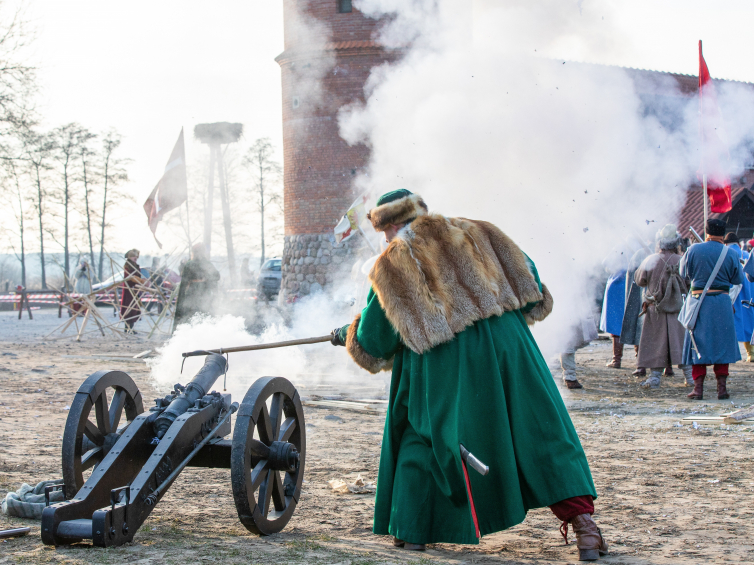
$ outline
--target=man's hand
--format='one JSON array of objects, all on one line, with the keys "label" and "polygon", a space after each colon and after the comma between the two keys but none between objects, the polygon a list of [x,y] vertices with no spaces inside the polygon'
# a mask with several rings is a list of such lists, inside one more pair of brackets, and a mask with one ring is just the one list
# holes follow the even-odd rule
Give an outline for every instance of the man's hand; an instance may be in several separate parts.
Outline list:
[{"label": "man's hand", "polygon": [[331,333],[331,344],[335,346],[345,346],[345,343],[341,340],[340,333],[342,328],[335,328]]}]

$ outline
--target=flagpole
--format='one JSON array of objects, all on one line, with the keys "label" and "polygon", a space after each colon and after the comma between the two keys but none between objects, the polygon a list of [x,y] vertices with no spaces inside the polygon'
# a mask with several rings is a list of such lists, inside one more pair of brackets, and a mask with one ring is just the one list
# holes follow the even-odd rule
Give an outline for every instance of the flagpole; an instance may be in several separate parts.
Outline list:
[{"label": "flagpole", "polygon": [[190,219],[189,210],[188,197],[185,202],[187,215],[187,232],[189,244],[189,248],[192,244],[192,240],[190,230]]},{"label": "flagpole", "polygon": [[708,219],[708,203],[707,180],[707,175],[703,173],[703,194],[704,216],[704,229],[705,241],[706,239],[707,233],[706,231]]},{"label": "flagpole", "polygon": [[705,144],[703,123],[704,115],[703,80],[703,72],[702,63],[703,59],[702,50],[702,40],[700,39],[698,44],[699,54],[699,74],[698,78],[699,84],[699,130],[701,142],[701,157],[703,177],[703,201],[704,211],[703,215],[704,219],[704,236],[706,241],[707,234],[708,208],[707,174],[704,171],[705,166],[704,153],[704,142]]},{"label": "flagpole", "polygon": [[367,236],[362,230],[360,227],[361,226],[357,227],[357,229],[362,236],[373,253],[377,254],[377,250],[376,250]]}]

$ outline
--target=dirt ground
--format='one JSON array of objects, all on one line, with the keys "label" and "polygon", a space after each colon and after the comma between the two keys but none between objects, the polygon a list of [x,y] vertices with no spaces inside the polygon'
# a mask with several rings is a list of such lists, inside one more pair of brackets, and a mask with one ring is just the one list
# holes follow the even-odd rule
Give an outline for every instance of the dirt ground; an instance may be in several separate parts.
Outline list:
[{"label": "dirt ground", "polygon": [[[610,349],[608,341],[597,341],[576,354],[584,390],[562,392],[587,454],[599,495],[595,517],[611,547],[603,562],[615,564],[753,562],[754,472],[751,466],[754,426],[680,425],[681,418],[696,414],[715,415],[754,403],[754,364],[733,365],[729,382],[731,401],[718,401],[713,393],[701,402],[688,401],[682,377],[665,378],[660,391],[642,391],[631,374],[636,364],[627,347],[625,369],[605,369]],[[308,450],[303,498],[284,532],[265,538],[249,534],[238,521],[227,470],[185,470],[129,545],[105,550],[85,544],[54,548],[40,543],[39,522],[0,515],[0,529],[30,525],[30,536],[0,541],[0,563],[141,563],[145,564],[234,563],[340,563],[344,564],[403,563],[576,563],[578,553],[573,545],[565,546],[558,530],[559,523],[548,509],[533,510],[522,525],[484,538],[478,546],[433,545],[423,554],[394,549],[389,538],[371,534],[374,495],[335,495],[328,489],[327,480],[361,475],[370,482],[376,480],[383,416],[319,408],[306,408]],[[60,477],[60,445],[68,407],[80,383],[95,370],[118,368],[132,375],[147,402],[165,392],[155,390],[143,361],[94,358],[94,353],[134,354],[154,345],[138,340],[115,342],[58,340],[47,342],[20,332],[9,339],[12,322],[3,314],[0,348],[0,498],[22,484]]]}]

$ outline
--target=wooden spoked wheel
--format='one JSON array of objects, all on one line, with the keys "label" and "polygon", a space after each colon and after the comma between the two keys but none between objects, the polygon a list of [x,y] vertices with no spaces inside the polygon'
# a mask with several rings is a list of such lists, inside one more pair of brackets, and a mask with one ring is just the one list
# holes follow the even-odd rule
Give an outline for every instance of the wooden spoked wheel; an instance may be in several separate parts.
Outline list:
[{"label": "wooden spoked wheel", "polygon": [[291,518],[300,496],[305,464],[305,427],[303,410],[298,393],[289,381],[280,377],[266,377],[257,380],[248,391],[239,409],[233,436],[231,454],[231,474],[233,493],[239,519],[248,530],[256,534],[269,535],[281,531]]},{"label": "wooden spoked wheel", "polygon": [[142,400],[138,388],[129,375],[119,371],[100,371],[91,375],[80,387],[71,405],[64,432],[62,450],[62,468],[66,497],[71,500],[83,485],[87,476],[93,471],[119,439],[126,426],[144,411]]}]

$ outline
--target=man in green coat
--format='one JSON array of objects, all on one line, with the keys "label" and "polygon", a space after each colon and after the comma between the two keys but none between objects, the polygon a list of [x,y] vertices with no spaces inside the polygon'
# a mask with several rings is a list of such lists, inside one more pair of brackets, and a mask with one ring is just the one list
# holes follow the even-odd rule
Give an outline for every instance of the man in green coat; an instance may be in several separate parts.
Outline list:
[{"label": "man in green coat", "polygon": [[[596,492],[583,449],[554,381],[527,325],[543,319],[552,311],[552,296],[540,281],[534,263],[509,238],[491,223],[431,214],[421,197],[403,189],[383,195],[368,216],[376,230],[384,232],[389,243],[369,274],[371,286],[367,305],[351,324],[333,331],[333,345],[345,345],[353,360],[372,373],[393,369],[376,493],[374,533],[394,536],[395,546],[421,550],[429,543],[477,544],[480,536],[507,529],[523,521],[529,509],[550,506],[562,523],[561,530],[566,537],[569,523],[574,529],[581,560],[595,560],[608,549],[591,516]],[[490,467],[486,477],[466,468],[461,456],[460,444]]]}]

